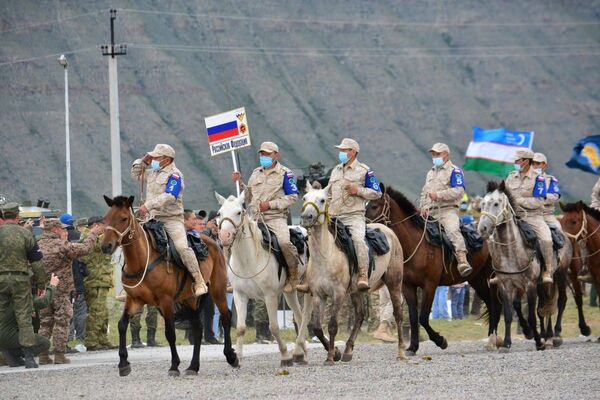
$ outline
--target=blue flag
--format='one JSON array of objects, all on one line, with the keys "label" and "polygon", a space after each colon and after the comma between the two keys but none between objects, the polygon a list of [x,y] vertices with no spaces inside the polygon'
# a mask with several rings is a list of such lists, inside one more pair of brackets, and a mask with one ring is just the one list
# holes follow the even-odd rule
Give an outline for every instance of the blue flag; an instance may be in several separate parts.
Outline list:
[{"label": "blue flag", "polygon": [[574,147],[571,158],[566,164],[569,168],[577,168],[589,172],[600,175],[600,135],[594,135],[585,137],[577,142]]}]

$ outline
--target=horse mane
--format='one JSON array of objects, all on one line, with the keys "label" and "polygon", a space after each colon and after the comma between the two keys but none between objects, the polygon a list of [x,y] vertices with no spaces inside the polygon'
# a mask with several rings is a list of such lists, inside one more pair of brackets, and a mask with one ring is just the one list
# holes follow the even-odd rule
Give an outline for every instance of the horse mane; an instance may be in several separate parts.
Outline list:
[{"label": "horse mane", "polygon": [[562,206],[562,212],[576,212],[582,210],[589,215],[598,221],[600,221],[600,210],[591,207],[582,201],[575,203],[568,203]]},{"label": "horse mane", "polygon": [[513,210],[517,209],[516,208],[516,201],[513,195],[510,191],[506,186],[504,180],[499,183],[495,181],[489,181],[486,189],[488,194],[496,190],[500,192],[505,194],[509,202],[509,203]]},{"label": "horse mane", "polygon": [[[404,213],[411,215],[417,213],[417,210],[413,203],[408,199],[399,191],[391,187],[386,187],[385,192],[391,199],[395,201],[397,205],[401,208]],[[417,227],[423,229],[424,227],[424,222],[422,218],[410,218],[411,223]]]},{"label": "horse mane", "polygon": [[128,205],[129,197],[123,196],[115,196],[113,200],[113,205],[120,208],[124,208],[128,207]]}]

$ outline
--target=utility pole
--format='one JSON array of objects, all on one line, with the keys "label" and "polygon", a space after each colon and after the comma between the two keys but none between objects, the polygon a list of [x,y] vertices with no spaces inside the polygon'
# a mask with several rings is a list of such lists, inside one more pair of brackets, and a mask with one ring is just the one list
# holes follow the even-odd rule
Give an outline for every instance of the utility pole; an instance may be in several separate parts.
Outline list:
[{"label": "utility pole", "polygon": [[61,54],[57,61],[64,69],[64,82],[65,80],[64,89],[65,115],[65,130],[66,152],[66,172],[67,206],[67,213],[72,214],[71,180],[71,170],[70,147],[69,117],[68,81],[68,61],[64,54]]},{"label": "utility pole", "polygon": [[110,13],[110,23],[111,41],[110,45],[101,45],[102,56],[108,56],[109,82],[110,121],[111,145],[112,179],[112,192],[113,196],[121,195],[122,191],[120,145],[119,106],[118,91],[117,59],[116,56],[125,55],[127,50],[126,45],[118,45],[118,50],[114,50],[117,46],[114,41],[114,21],[116,18],[117,10],[111,8]]}]

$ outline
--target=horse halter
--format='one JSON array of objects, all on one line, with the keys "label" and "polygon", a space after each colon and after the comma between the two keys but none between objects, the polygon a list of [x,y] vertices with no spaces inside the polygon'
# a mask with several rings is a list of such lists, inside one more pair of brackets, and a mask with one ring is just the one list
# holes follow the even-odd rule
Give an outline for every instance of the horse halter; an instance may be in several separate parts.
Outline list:
[{"label": "horse halter", "polygon": [[233,237],[229,246],[231,246],[235,240],[237,236],[238,231],[241,226],[242,228],[244,223],[244,219],[246,216],[246,210],[243,209],[242,211],[240,223],[236,224],[232,219],[228,217],[223,217],[219,222],[219,226],[218,224],[219,231],[221,231],[222,225],[224,222],[228,221],[233,226],[235,230],[234,229]]},{"label": "horse halter", "polygon": [[[563,230],[565,234],[568,237],[576,241],[577,242],[582,241],[587,239],[587,237],[583,239],[583,235],[587,235],[587,220],[585,211],[582,211],[582,225],[579,231],[574,235],[567,232]],[[597,228],[596,231],[598,230]]]},{"label": "horse halter", "polygon": [[366,218],[367,222],[370,223],[381,223],[387,226],[393,225],[391,224],[390,215],[390,210],[391,208],[388,196],[384,193],[383,192],[384,203],[381,212],[379,215],[372,219]]},{"label": "horse halter", "polygon": [[115,228],[109,225],[105,226],[105,230],[111,230],[115,232],[119,237],[118,241],[117,242],[117,246],[122,246],[123,244],[123,238],[129,233],[127,237],[128,240],[132,240],[135,233],[134,225],[135,217],[131,208],[129,209],[130,219],[129,224],[127,228],[122,232],[121,232]]},{"label": "horse halter", "polygon": [[[509,210],[512,210],[512,211],[514,215],[514,211],[511,206],[510,208],[510,202],[506,201],[502,209],[498,214],[494,214],[484,210],[481,211],[481,216],[486,216],[490,218],[493,222],[493,229],[490,235],[494,233],[496,228],[499,224],[498,223],[499,218],[506,215]],[[508,222],[508,218],[504,218],[504,221],[501,222],[501,224],[504,224]],[[506,197],[506,195],[502,196]]]},{"label": "horse halter", "polygon": [[[321,211],[317,204],[312,201],[308,201],[303,204],[301,211],[301,215],[305,211],[308,206],[312,207],[317,211],[317,215],[314,221],[308,228],[312,228],[313,226],[317,224],[321,225],[327,222],[329,222],[330,218],[329,211],[328,213],[329,207],[329,202],[326,202],[325,210]],[[324,219],[323,222],[319,222],[319,218],[324,215]]]}]

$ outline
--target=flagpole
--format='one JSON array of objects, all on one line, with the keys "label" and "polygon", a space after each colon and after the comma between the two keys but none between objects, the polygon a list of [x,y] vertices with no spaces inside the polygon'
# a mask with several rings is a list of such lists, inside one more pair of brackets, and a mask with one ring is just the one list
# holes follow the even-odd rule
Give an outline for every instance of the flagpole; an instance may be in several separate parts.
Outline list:
[{"label": "flagpole", "polygon": [[[231,153],[234,170],[235,172],[239,172],[237,162],[235,149],[230,152]],[[236,191],[238,197],[240,194],[240,187],[239,180],[238,180],[234,183],[236,183]]]}]

